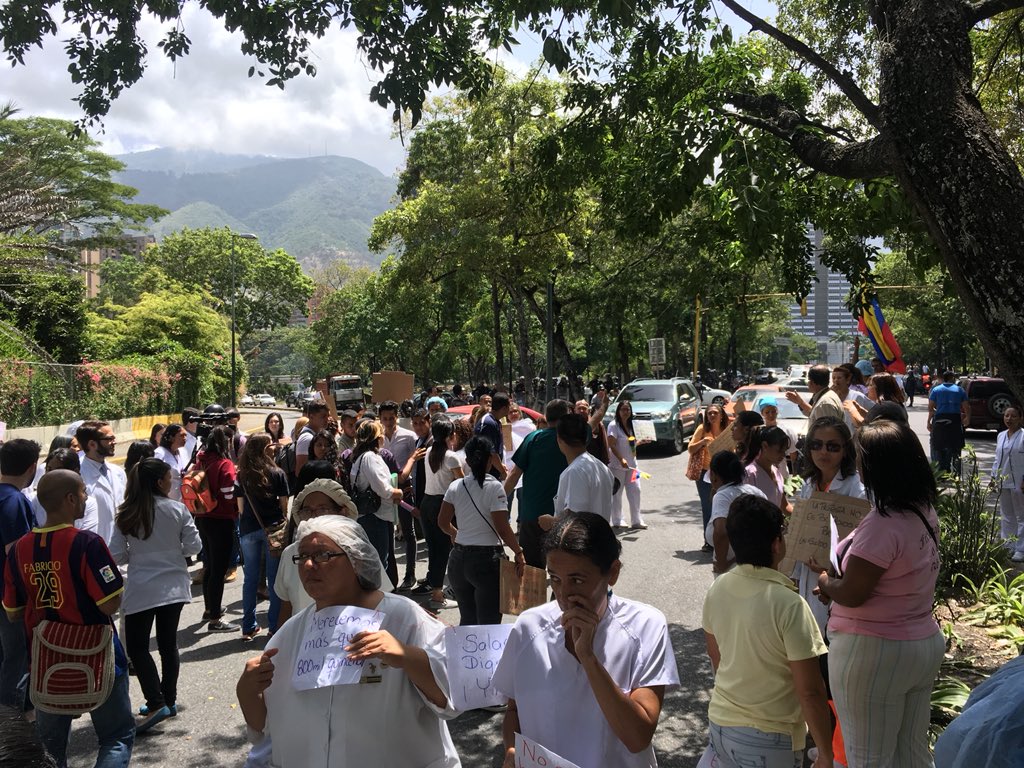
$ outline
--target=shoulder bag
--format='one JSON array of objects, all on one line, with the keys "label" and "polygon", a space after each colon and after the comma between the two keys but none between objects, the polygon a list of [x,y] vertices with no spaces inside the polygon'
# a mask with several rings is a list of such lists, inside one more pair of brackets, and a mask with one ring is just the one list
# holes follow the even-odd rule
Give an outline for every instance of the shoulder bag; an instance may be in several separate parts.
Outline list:
[{"label": "shoulder bag", "polygon": [[477,512],[496,536],[500,543],[494,546],[503,548],[501,552],[495,551],[495,560],[509,560],[508,556],[504,553],[504,542],[488,518],[484,515],[475,501],[467,485],[467,478],[462,478],[462,485],[463,488]]},{"label": "shoulder bag", "polygon": [[356,481],[365,459],[365,452],[357,460],[359,464],[351,481],[350,497],[356,506],[358,516],[373,515],[380,509],[381,503],[381,497],[368,485],[366,489],[360,490],[356,488]]},{"label": "shoulder bag", "polygon": [[269,555],[275,559],[280,558],[282,551],[288,544],[288,519],[283,519],[278,523],[270,527],[266,526],[263,522],[257,507],[252,500],[245,485],[240,483],[247,502],[266,537]]},{"label": "shoulder bag", "polygon": [[110,624],[96,625],[82,625],[43,620],[32,630],[29,694],[33,705],[41,711],[53,714],[76,716],[96,709],[108,699],[112,691],[115,678],[113,628]]}]

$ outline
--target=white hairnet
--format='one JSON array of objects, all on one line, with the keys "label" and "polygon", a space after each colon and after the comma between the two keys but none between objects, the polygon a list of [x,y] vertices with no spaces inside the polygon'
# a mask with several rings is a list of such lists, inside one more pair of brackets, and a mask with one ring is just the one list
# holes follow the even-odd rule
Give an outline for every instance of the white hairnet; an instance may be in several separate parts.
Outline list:
[{"label": "white hairnet", "polygon": [[390,592],[393,587],[384,572],[379,556],[367,537],[361,525],[349,518],[339,515],[323,515],[300,523],[297,530],[295,540],[300,542],[309,535],[316,533],[326,536],[336,543],[346,554],[362,586],[369,589],[383,589]]},{"label": "white hairnet", "polygon": [[340,507],[340,514],[354,519],[357,515],[357,508],[348,495],[343,486],[339,483],[329,479],[319,478],[310,482],[293,498],[290,513],[292,518],[298,523],[299,519],[298,514],[302,503],[309,494],[316,492],[326,495]]}]

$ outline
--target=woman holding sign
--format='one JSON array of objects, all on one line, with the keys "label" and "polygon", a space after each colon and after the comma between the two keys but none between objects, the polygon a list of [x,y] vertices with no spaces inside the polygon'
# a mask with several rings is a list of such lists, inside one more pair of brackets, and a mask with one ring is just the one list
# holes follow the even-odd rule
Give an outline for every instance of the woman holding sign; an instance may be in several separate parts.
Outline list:
[{"label": "woman holding sign", "polygon": [[247,662],[236,689],[251,741],[257,745],[272,737],[272,765],[276,768],[325,768],[339,766],[399,766],[411,768],[456,768],[461,764],[443,719],[456,716],[450,701],[445,663],[444,626],[406,597],[381,591],[383,570],[378,556],[361,526],[348,518],[331,515],[304,521],[297,531],[298,550],[295,556],[303,586],[316,603],[291,618],[269,641],[264,654]]},{"label": "woman holding sign", "polygon": [[665,616],[651,606],[617,597],[610,592],[621,570],[621,546],[607,520],[594,513],[577,513],[561,518],[545,538],[544,550],[555,601],[523,612],[516,622],[492,680],[492,687],[510,698],[503,725],[505,768],[517,766],[515,748],[516,733],[581,767],[612,766],[616,768],[653,768],[657,763],[651,743],[659,720],[665,690],[680,683]]},{"label": "woman holding sign", "polygon": [[882,765],[915,767],[932,765],[928,737],[931,692],[946,646],[932,612],[939,561],[939,525],[934,507],[938,495],[934,475],[917,436],[906,423],[882,420],[863,426],[857,436],[858,466],[872,509],[837,547],[837,569],[829,574],[821,570],[818,580],[819,594],[832,602],[829,623],[830,683],[845,741],[849,768]]}]

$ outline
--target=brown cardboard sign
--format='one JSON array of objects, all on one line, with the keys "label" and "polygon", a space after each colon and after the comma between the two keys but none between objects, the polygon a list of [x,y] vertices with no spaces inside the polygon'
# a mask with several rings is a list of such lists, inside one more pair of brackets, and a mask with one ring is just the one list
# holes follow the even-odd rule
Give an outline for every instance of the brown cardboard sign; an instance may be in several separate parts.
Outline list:
[{"label": "brown cardboard sign", "polygon": [[401,371],[381,371],[372,374],[372,402],[379,403],[390,400],[400,404],[404,401],[412,398],[414,390],[414,376]]}]

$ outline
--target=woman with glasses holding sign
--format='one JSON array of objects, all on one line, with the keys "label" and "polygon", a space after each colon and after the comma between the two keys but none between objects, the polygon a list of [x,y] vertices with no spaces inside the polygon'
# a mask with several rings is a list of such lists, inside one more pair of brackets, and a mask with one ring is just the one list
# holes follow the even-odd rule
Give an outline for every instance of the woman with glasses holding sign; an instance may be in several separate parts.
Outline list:
[{"label": "woman with glasses holding sign", "polygon": [[[347,517],[328,515],[301,522],[297,532],[298,548],[292,559],[314,604],[292,617],[269,641],[264,653],[248,661],[235,689],[251,741],[258,745],[270,738],[274,768],[327,768],[331,766],[399,766],[411,768],[455,768],[461,765],[444,720],[455,716],[448,689],[443,625],[406,597],[382,591],[383,567],[362,526]],[[353,679],[324,678],[324,672],[344,666]],[[317,680],[307,680],[309,667],[322,671]],[[380,628],[355,631],[367,624],[369,615]]]},{"label": "woman with glasses holding sign", "polygon": [[522,613],[514,626],[492,680],[492,687],[510,698],[503,725],[505,768],[516,767],[515,738],[517,733],[581,767],[652,768],[657,764],[652,744],[666,690],[677,686],[680,680],[664,614],[653,607],[611,594],[621,569],[621,545],[608,522],[602,516],[584,511],[560,518],[543,542],[546,564],[555,600]]}]

